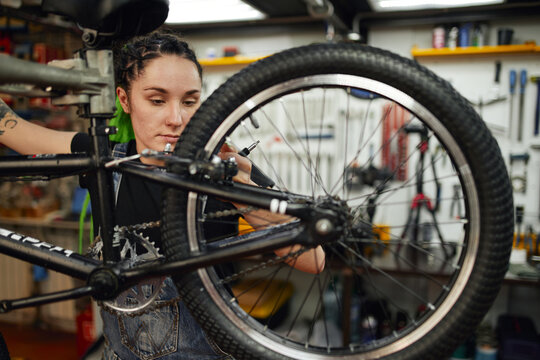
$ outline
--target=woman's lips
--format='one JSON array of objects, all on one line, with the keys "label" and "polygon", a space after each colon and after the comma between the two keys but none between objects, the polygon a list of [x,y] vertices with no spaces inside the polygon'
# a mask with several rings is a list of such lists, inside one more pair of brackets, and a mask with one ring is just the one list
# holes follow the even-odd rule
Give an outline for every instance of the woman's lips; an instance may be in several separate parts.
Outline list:
[{"label": "woman's lips", "polygon": [[161,135],[161,138],[168,143],[175,144],[178,140],[179,136],[171,135]]}]

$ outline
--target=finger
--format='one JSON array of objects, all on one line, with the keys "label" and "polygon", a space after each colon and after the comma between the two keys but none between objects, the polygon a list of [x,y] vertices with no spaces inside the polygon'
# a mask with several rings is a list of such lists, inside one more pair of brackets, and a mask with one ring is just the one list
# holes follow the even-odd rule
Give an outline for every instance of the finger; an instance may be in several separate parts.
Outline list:
[{"label": "finger", "polygon": [[224,143],[221,148],[220,151],[223,152],[232,152],[237,153],[238,151],[232,144],[228,143]]}]

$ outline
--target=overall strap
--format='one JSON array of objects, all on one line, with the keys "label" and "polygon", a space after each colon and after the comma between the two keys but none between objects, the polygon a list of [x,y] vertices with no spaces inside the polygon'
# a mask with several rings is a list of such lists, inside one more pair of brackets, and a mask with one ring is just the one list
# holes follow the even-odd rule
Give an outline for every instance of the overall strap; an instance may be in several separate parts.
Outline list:
[{"label": "overall strap", "polygon": [[[115,159],[119,159],[123,158],[127,156],[128,144],[130,143],[119,143],[114,145],[112,151],[112,155]],[[117,172],[113,172],[113,178],[115,198],[115,203],[117,202],[122,175],[121,173]]]}]

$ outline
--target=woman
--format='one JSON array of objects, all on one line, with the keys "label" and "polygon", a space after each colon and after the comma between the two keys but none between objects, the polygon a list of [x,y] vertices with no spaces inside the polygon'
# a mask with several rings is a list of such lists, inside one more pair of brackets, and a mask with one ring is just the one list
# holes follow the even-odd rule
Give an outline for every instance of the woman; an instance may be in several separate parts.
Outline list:
[{"label": "woman", "polygon": [[[144,149],[163,150],[167,147],[174,149],[181,134],[200,104],[202,81],[202,69],[193,52],[176,34],[165,32],[155,32],[148,35],[134,38],[115,52],[116,88],[118,108],[116,117],[110,122],[119,128],[119,133],[112,138],[114,142],[113,155],[120,157],[141,153]],[[104,359],[133,359],[137,358],[156,359],[214,359],[229,358],[206,336],[179,299],[177,291],[171,280],[167,277],[157,299],[152,305],[137,313],[127,314],[107,306],[102,309],[105,340]],[[88,134],[69,132],[60,132],[44,128],[22,120],[2,102],[0,106],[0,126],[6,127],[0,136],[0,142],[22,154],[45,153],[63,153],[88,151],[90,144]],[[161,186],[133,177],[124,176],[115,180],[116,209],[114,215],[119,226],[152,222],[160,219],[161,199]],[[320,247],[300,256],[293,265],[301,270],[315,273],[321,271],[324,266],[324,253]],[[223,158],[235,157],[240,170],[233,180],[245,183],[253,183],[250,179],[251,164],[247,159],[238,155],[234,149],[224,145],[219,155]],[[253,226],[263,226],[270,221],[287,221],[266,212],[260,211],[245,215],[246,220]],[[158,248],[160,244],[160,234],[157,226],[143,231],[142,238],[148,237]],[[236,231],[236,227],[230,225],[211,230],[230,234]],[[162,165],[158,160],[143,157],[140,161],[147,164]],[[221,209],[234,205],[214,201],[213,205]],[[289,248],[276,251],[279,256],[290,252]]]}]

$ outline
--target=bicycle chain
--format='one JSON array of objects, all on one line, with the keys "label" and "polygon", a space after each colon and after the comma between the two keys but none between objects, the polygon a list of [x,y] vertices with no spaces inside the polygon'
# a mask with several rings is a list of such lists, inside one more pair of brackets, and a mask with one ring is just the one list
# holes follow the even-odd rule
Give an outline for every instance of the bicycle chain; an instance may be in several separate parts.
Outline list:
[{"label": "bicycle chain", "polygon": [[[243,270],[234,274],[228,276],[222,279],[220,279],[219,284],[221,285],[235,280],[245,275],[255,271],[287,260],[291,258],[296,258],[309,249],[304,248],[283,256],[277,256],[262,263]],[[242,215],[249,212],[260,209],[257,207],[250,206],[248,207],[239,209],[218,211],[213,213],[209,213],[204,216],[208,219],[211,219],[220,217],[224,217],[236,215]]]},{"label": "bicycle chain", "polygon": [[161,225],[161,221],[157,220],[158,221],[147,222],[139,224],[120,226],[116,226],[114,230],[119,232],[122,233],[136,231],[144,230],[146,229],[158,227]]},{"label": "bicycle chain", "polygon": [[220,285],[228,283],[237,279],[245,275],[260,269],[262,269],[268,266],[271,266],[284,261],[290,258],[296,258],[306,251],[311,250],[308,248],[304,248],[288,254],[284,256],[277,256],[265,262],[252,267],[246,269],[224,278],[219,281]]},{"label": "bicycle chain", "polygon": [[[303,248],[301,249],[283,256],[277,256],[255,266],[250,267],[234,274],[227,276],[219,281],[220,285],[228,283],[257,270],[272,266],[290,259],[299,257],[299,256],[310,249],[306,248]],[[250,206],[245,208],[230,210],[223,210],[205,214],[205,218],[210,219],[244,214],[258,209],[260,208]],[[160,220],[133,225],[119,226],[115,227],[115,230],[119,232],[127,232],[138,231],[150,228],[154,228],[162,225]]]},{"label": "bicycle chain", "polygon": [[[249,212],[259,209],[259,208],[251,206],[245,208],[230,210],[224,210],[211,213],[205,214],[205,218],[210,219],[222,217],[226,217],[236,215],[242,215]],[[137,231],[158,227],[161,225],[161,221],[157,220],[158,221],[145,222],[145,223],[130,225],[120,226],[116,226],[114,230],[122,233],[126,232]]]},{"label": "bicycle chain", "polygon": [[211,213],[205,214],[205,218],[210,219],[221,217],[224,217],[236,215],[242,215],[249,212],[254,211],[260,209],[257,207],[249,206],[247,207],[238,209],[230,210],[224,210],[218,211]]}]

